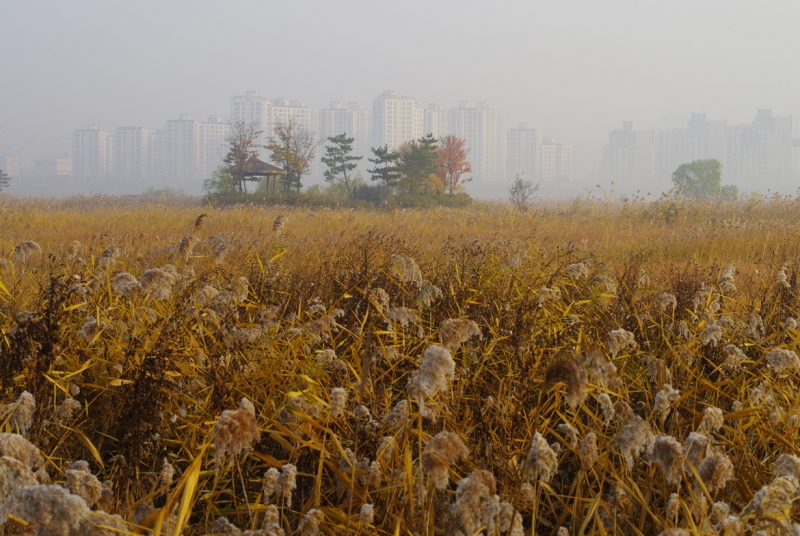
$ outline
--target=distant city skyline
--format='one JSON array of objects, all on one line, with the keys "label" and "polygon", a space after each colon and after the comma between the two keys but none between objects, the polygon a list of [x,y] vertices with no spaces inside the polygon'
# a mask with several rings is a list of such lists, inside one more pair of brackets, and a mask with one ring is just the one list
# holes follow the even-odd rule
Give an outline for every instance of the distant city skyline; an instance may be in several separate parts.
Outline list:
[{"label": "distant city skyline", "polygon": [[[511,181],[518,174],[530,180],[545,182],[606,180],[620,184],[649,183],[668,185],[672,172],[679,164],[702,158],[716,158],[723,163],[723,177],[746,189],[754,180],[764,179],[760,185],[775,181],[800,179],[800,140],[793,137],[793,117],[773,114],[770,109],[760,109],[752,124],[729,125],[726,119],[707,120],[705,112],[689,113],[683,128],[634,129],[632,121],[623,121],[623,128],[610,128],[607,143],[600,150],[599,164],[576,176],[573,146],[525,123],[507,129],[504,111],[494,110],[484,101],[458,101],[454,107],[430,102],[424,108],[414,97],[386,89],[374,98],[370,107],[350,100],[345,106],[332,100],[326,108],[315,109],[297,100],[270,98],[252,89],[231,97],[228,117],[213,115],[201,122],[184,113],[166,121],[162,128],[151,129],[140,126],[118,126],[108,132],[94,125],[74,130],[70,152],[27,159],[27,165],[16,155],[5,155],[3,163],[13,177],[71,176],[75,178],[107,177],[125,184],[159,181],[170,187],[197,187],[222,163],[230,122],[254,122],[264,131],[259,142],[263,144],[275,125],[291,118],[323,139],[345,132],[355,139],[354,154],[363,157],[358,170],[368,180],[370,148],[386,144],[391,149],[430,133],[438,136],[453,134],[466,139],[475,182]],[[321,183],[323,167],[320,161],[324,148],[320,147],[307,182]]]}]

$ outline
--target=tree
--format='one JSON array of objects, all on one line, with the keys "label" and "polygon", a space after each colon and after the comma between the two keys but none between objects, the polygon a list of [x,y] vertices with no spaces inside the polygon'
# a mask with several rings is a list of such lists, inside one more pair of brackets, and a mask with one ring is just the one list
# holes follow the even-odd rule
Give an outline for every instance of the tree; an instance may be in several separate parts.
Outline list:
[{"label": "tree", "polygon": [[436,189],[429,176],[435,175],[438,168],[438,141],[431,133],[424,137],[410,142],[401,147],[398,151],[400,155],[398,162],[398,170],[403,176],[401,185],[409,194],[428,193]]},{"label": "tree", "polygon": [[355,138],[347,138],[346,133],[331,137],[327,140],[332,144],[325,147],[326,155],[320,159],[328,168],[324,173],[326,181],[332,183],[337,182],[344,185],[347,191],[349,197],[353,197],[354,191],[351,187],[352,177],[352,173],[358,165],[355,163],[363,158],[360,156],[352,156],[352,145]]},{"label": "tree", "polygon": [[0,192],[4,188],[9,186],[10,182],[10,176],[7,174],[2,171],[4,170],[0,170]]},{"label": "tree", "polygon": [[687,197],[699,198],[703,198],[720,194],[721,172],[722,166],[718,160],[714,159],[708,160],[698,160],[680,165],[672,175],[672,180],[679,193]]},{"label": "tree", "polygon": [[210,194],[233,193],[240,191],[241,184],[232,174],[229,166],[221,166],[213,172],[211,178],[205,180],[203,184],[203,190]]},{"label": "tree", "polygon": [[375,158],[368,158],[368,161],[375,164],[375,168],[367,170],[371,175],[371,181],[383,181],[386,187],[392,187],[396,185],[400,175],[397,166],[398,160],[400,156],[397,152],[388,150],[388,146],[386,145],[376,148],[370,148]]},{"label": "tree", "polygon": [[539,184],[534,185],[531,181],[527,181],[521,178],[519,174],[517,174],[514,182],[509,190],[510,200],[517,210],[526,211],[528,208],[529,201],[533,195],[539,190]]},{"label": "tree", "polygon": [[[245,181],[250,180],[247,175],[247,161],[258,156],[258,140],[263,131],[259,129],[257,123],[246,123],[242,121],[231,123],[231,131],[226,140],[229,146],[229,150],[224,160],[228,168],[228,172],[235,184],[235,191],[241,193],[246,190]],[[204,184],[204,190],[208,181],[213,179],[208,179]]]},{"label": "tree", "polygon": [[278,122],[274,128],[274,135],[270,137],[264,148],[271,152],[270,160],[275,164],[284,169],[284,176],[280,179],[286,191],[293,189],[299,192],[302,187],[301,178],[310,172],[311,164],[321,142],[315,139],[315,134],[298,124],[295,118],[291,118],[286,122]]},{"label": "tree", "polygon": [[452,195],[459,189],[461,184],[472,181],[472,177],[468,177],[464,178],[464,175],[472,172],[471,166],[467,159],[469,150],[465,148],[466,140],[453,135],[439,137],[439,146],[436,173],[441,180],[448,193]]}]

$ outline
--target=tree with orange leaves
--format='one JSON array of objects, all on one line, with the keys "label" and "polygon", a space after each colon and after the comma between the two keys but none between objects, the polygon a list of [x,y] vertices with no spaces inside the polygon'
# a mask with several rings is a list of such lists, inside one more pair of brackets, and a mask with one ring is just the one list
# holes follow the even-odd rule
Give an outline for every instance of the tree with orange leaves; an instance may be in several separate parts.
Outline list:
[{"label": "tree with orange leaves", "polygon": [[464,177],[465,174],[473,172],[471,166],[467,159],[469,149],[464,148],[466,140],[453,135],[447,135],[439,138],[438,155],[436,173],[444,184],[447,191],[451,195],[460,189],[461,185],[472,180],[472,177]]}]

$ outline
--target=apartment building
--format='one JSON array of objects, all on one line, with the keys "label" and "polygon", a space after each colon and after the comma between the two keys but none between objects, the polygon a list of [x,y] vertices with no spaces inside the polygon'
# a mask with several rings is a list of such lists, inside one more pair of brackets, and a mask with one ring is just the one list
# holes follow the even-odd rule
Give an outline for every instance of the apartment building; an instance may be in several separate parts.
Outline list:
[{"label": "apartment building", "polygon": [[529,128],[526,123],[520,123],[518,127],[508,130],[507,138],[506,179],[512,181],[518,176],[526,180],[535,181],[540,180],[541,172],[542,147],[543,137],[541,132],[534,128]]},{"label": "apartment building", "polygon": [[[357,103],[349,102],[346,107],[335,101],[330,103],[328,108],[320,110],[318,117],[318,131],[320,139],[324,140],[342,134],[354,139],[353,144],[353,155],[363,157],[359,164],[359,169],[366,178],[366,170],[370,165],[367,159],[371,156],[370,147],[370,140],[371,120],[370,113]],[[319,150],[318,159],[324,155],[324,143]]]},{"label": "apartment building", "polygon": [[572,146],[556,143],[552,138],[546,137],[542,140],[541,151],[541,173],[540,180],[549,182],[556,181],[568,181],[572,179]]},{"label": "apartment building", "polygon": [[655,130],[634,130],[631,121],[625,121],[621,129],[616,129],[609,132],[609,142],[602,148],[602,161],[600,167],[600,175],[604,180],[644,182],[651,181],[655,179],[656,135]]},{"label": "apartment building", "polygon": [[394,150],[407,141],[415,140],[424,136],[424,111],[411,97],[400,95],[391,90],[386,90],[373,101],[373,109],[372,147],[387,145],[390,150]]},{"label": "apartment building", "polygon": [[74,132],[72,148],[73,152],[72,161],[72,168],[73,176],[80,178],[96,178],[112,176],[113,170],[113,136],[101,130],[95,125],[89,124],[86,129],[79,129]]},{"label": "apartment building", "polygon": [[132,126],[133,127],[119,127],[115,130],[113,142],[114,146],[114,155],[113,166],[115,179],[122,181],[139,181],[146,178],[150,172],[148,154],[151,142],[152,132],[144,128]]},{"label": "apartment building", "polygon": [[503,113],[489,108],[486,102],[476,102],[475,107],[470,107],[468,101],[460,101],[458,107],[451,109],[448,115],[448,125],[449,133],[465,139],[465,146],[469,151],[469,160],[472,166],[474,179],[485,181],[503,181],[506,177],[506,154],[504,120]]}]

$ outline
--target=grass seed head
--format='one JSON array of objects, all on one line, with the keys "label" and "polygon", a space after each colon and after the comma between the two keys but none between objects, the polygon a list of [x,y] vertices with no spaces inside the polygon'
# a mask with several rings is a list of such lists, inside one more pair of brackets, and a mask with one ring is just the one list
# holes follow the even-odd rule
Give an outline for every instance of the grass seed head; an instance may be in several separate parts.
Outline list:
[{"label": "grass seed head", "polygon": [[69,396],[61,402],[56,408],[54,414],[54,419],[57,424],[61,424],[65,421],[72,418],[76,411],[80,410],[82,406],[79,402]]},{"label": "grass seed head", "polygon": [[775,461],[773,468],[775,477],[790,477],[800,481],[800,457],[789,454],[783,454]]},{"label": "grass seed head", "polygon": [[22,435],[26,435],[33,421],[33,417],[36,406],[36,402],[32,394],[27,391],[23,391],[15,402],[11,403],[6,406],[6,411],[12,412],[11,419],[12,426]]},{"label": "grass seed head", "polygon": [[695,468],[699,467],[700,463],[705,459],[709,452],[710,444],[709,438],[701,432],[691,432],[686,436],[684,443],[684,448],[686,456],[686,460],[692,464]]},{"label": "grass seed head", "polygon": [[584,355],[584,365],[592,377],[596,377],[602,379],[605,384],[611,386],[616,386],[619,382],[619,378],[617,372],[617,367],[612,363],[608,359],[599,348],[593,348],[586,351]]},{"label": "grass seed head", "polygon": [[33,254],[42,254],[42,247],[37,243],[31,240],[27,240],[16,245],[13,250],[16,261],[22,263],[27,263]]},{"label": "grass seed head", "polygon": [[558,462],[556,454],[551,447],[540,433],[535,432],[528,455],[526,465],[526,473],[525,478],[531,480],[541,480],[542,482],[549,483],[556,472]]},{"label": "grass seed head", "polygon": [[464,459],[469,455],[469,451],[456,433],[446,431],[442,431],[427,441],[423,450],[422,457],[422,467],[431,477],[436,488],[442,490],[447,487],[449,480],[449,469],[450,465],[460,459]]},{"label": "grass seed head", "polygon": [[549,366],[545,374],[545,386],[548,388],[560,381],[565,383],[567,387],[567,403],[574,409],[584,402],[587,396],[588,392],[586,384],[587,378],[585,371],[571,359],[558,359]]},{"label": "grass seed head", "polygon": [[364,503],[360,509],[359,520],[360,524],[364,526],[369,526],[373,524],[375,515],[375,511],[373,505],[369,503]]},{"label": "grass seed head", "polygon": [[708,489],[712,493],[724,488],[728,481],[734,479],[734,470],[732,462],[728,456],[720,452],[712,451],[700,464],[698,468],[698,473]]},{"label": "grass seed head", "polygon": [[723,411],[719,408],[710,406],[704,410],[701,422],[701,426],[711,432],[715,432],[722,428],[724,423]]},{"label": "grass seed head", "polygon": [[795,352],[787,349],[778,348],[774,348],[767,353],[765,357],[766,360],[778,373],[788,368],[800,369],[800,359]]},{"label": "grass seed head", "polygon": [[297,470],[296,466],[290,463],[282,465],[280,484],[280,492],[285,502],[287,507],[291,507],[293,493],[297,486],[296,482]]},{"label": "grass seed head", "polygon": [[668,484],[677,486],[680,482],[683,468],[685,461],[685,455],[682,445],[673,436],[655,435],[652,446],[649,450],[648,456],[651,462],[658,463],[661,467],[663,473]]},{"label": "grass seed head", "polygon": [[448,348],[436,345],[430,345],[425,351],[418,370],[412,373],[406,387],[407,392],[418,402],[420,411],[423,416],[427,415],[424,406],[424,397],[430,397],[438,389],[445,392],[449,386],[448,380],[453,380],[455,369],[455,364]]},{"label": "grass seed head", "polygon": [[556,431],[563,435],[566,442],[573,449],[577,448],[578,444],[578,431],[575,427],[568,423],[561,423],[556,427]]},{"label": "grass seed head", "polygon": [[7,456],[2,456],[0,459],[0,505],[19,489],[26,486],[37,486],[39,483],[36,477],[26,464],[14,458]]},{"label": "grass seed head", "polygon": [[390,412],[383,416],[382,421],[384,426],[391,429],[405,425],[408,421],[410,413],[409,412],[409,403],[405,398],[397,402]]},{"label": "grass seed head", "polygon": [[443,346],[449,350],[454,350],[464,343],[472,337],[483,338],[479,327],[474,321],[467,319],[446,319],[441,325],[439,332],[439,337]]},{"label": "grass seed head", "polygon": [[625,458],[628,470],[633,470],[634,457],[640,453],[649,450],[652,446],[654,441],[654,437],[646,421],[635,415],[626,425],[625,423],[618,435],[613,439],[613,444],[617,446]]},{"label": "grass seed head", "polygon": [[337,418],[341,416],[345,409],[347,398],[347,390],[340,387],[331,389],[330,402],[330,416],[333,418]]},{"label": "grass seed head", "polygon": [[298,531],[301,536],[319,536],[320,525],[323,520],[324,522],[324,515],[319,509],[310,509],[303,517],[298,526]]},{"label": "grass seed head", "polygon": [[236,456],[247,450],[260,439],[261,434],[255,416],[255,408],[247,398],[241,398],[239,409],[235,410],[225,410],[216,423],[214,443],[215,447],[215,462],[217,466],[226,454]]},{"label": "grass seed head", "polygon": [[597,435],[593,432],[589,432],[584,438],[581,444],[580,453],[582,460],[586,467],[590,467],[594,463],[598,456],[597,441]]},{"label": "grass seed head", "polygon": [[280,485],[281,473],[277,468],[271,467],[265,472],[263,480],[262,488],[264,499],[264,503],[268,503],[273,495],[274,495],[280,491]]},{"label": "grass seed head", "polygon": [[672,388],[671,384],[665,384],[663,388],[656,394],[654,404],[654,411],[660,414],[662,427],[671,409],[671,404],[680,397],[680,391]]},{"label": "grass seed head", "polygon": [[391,262],[395,275],[401,279],[406,283],[412,283],[421,288],[423,281],[422,274],[415,260],[410,257],[399,255],[391,255]]},{"label": "grass seed head", "polygon": [[615,357],[621,352],[629,348],[634,349],[638,346],[635,340],[634,334],[623,329],[617,329],[609,332],[607,342],[610,351],[613,357]]},{"label": "grass seed head", "polygon": [[491,510],[490,503],[494,502],[496,490],[496,482],[494,476],[488,471],[478,469],[459,481],[456,491],[456,501],[450,506],[449,514],[463,530],[465,534],[474,534],[482,526],[491,520],[485,519]]},{"label": "grass seed head", "polygon": [[604,393],[598,394],[598,401],[599,405],[604,417],[604,425],[607,426],[611,423],[616,413],[614,406],[608,394]]},{"label": "grass seed head", "polygon": [[91,509],[97,503],[100,498],[102,490],[102,486],[99,480],[90,472],[88,463],[84,461],[77,461],[73,463],[72,468],[66,471],[66,475],[64,487],[73,494],[82,497],[87,504]]},{"label": "grass seed head", "polygon": [[9,514],[23,520],[36,529],[37,533],[58,536],[70,536],[74,534],[82,534],[81,525],[89,511],[86,502],[81,497],[72,494],[64,488],[56,484],[51,486],[39,485],[23,487],[5,501],[0,508],[0,515],[3,520],[7,519]]}]

